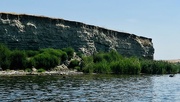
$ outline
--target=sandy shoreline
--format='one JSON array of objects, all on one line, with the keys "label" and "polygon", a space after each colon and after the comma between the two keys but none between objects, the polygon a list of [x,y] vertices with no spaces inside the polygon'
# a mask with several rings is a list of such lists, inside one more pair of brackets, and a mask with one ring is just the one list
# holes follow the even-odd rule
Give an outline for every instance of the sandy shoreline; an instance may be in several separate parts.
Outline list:
[{"label": "sandy shoreline", "polygon": [[18,76],[33,75],[80,75],[84,73],[82,72],[78,72],[75,70],[60,71],[52,71],[38,72],[27,72],[20,70],[18,71],[12,70],[8,71],[0,71],[0,76]]}]

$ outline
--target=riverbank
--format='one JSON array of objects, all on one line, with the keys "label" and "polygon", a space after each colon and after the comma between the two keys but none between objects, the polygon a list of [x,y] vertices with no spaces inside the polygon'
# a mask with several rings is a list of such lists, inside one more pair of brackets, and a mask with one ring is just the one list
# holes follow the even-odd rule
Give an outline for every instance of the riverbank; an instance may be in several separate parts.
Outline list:
[{"label": "riverbank", "polygon": [[80,75],[84,73],[82,72],[78,72],[77,70],[73,70],[59,71],[52,71],[38,72],[28,72],[21,70],[10,70],[6,71],[0,71],[0,76],[18,76],[33,75]]}]

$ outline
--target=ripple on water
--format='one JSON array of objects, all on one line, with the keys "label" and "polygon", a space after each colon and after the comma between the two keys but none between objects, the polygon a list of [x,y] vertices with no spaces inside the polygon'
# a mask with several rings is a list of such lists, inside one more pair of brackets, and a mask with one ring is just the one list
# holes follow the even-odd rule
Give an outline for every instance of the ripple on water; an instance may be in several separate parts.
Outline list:
[{"label": "ripple on water", "polygon": [[42,101],[72,101],[76,102],[81,101],[89,101],[89,102],[93,101],[120,102],[118,101],[139,102],[145,102],[150,101],[157,102],[161,101],[166,102],[170,102],[168,101],[178,102],[180,94],[180,87],[179,89],[180,83],[180,75],[176,75],[176,76],[171,78],[167,75],[151,76],[134,76],[100,75],[86,75],[82,76],[70,76],[66,78],[62,78],[61,76],[25,76],[19,77],[21,76],[11,77],[0,77],[0,101],[19,101],[23,102]]}]

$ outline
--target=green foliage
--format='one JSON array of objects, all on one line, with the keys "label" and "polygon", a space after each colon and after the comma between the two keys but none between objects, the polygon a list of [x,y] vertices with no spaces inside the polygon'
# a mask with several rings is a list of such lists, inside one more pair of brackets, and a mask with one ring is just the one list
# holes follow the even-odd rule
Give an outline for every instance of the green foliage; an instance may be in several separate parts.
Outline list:
[{"label": "green foliage", "polygon": [[57,56],[53,55],[51,55],[48,53],[42,53],[37,55],[33,58],[33,59],[35,63],[35,67],[38,68],[45,68],[46,70],[50,70],[50,69],[55,67],[55,66],[59,65],[60,61],[60,60]]},{"label": "green foliage", "polygon": [[66,48],[61,49],[66,52],[68,56],[69,61],[72,57],[73,58],[74,53],[74,49],[70,47]]},{"label": "green foliage", "polygon": [[83,71],[85,73],[93,73],[94,69],[93,64],[94,66],[93,57],[91,56],[87,56],[89,57],[83,57],[82,60],[80,67],[81,65],[81,71]]},{"label": "green foliage", "polygon": [[26,67],[27,59],[25,52],[25,51],[16,50],[12,52],[10,56],[12,56],[10,58],[11,64],[10,65],[10,69],[18,70],[23,69],[23,71]]},{"label": "green foliage", "polygon": [[27,61],[27,65],[26,63],[28,69],[29,68],[33,68],[31,67],[35,66],[36,63],[34,59],[33,58],[29,58]]},{"label": "green foliage", "polygon": [[37,72],[41,73],[47,71],[45,69],[41,68],[36,70],[38,71]]},{"label": "green foliage", "polygon": [[76,71],[81,71],[81,70],[80,66],[76,66],[74,69],[78,70]]},{"label": "green foliage", "polygon": [[83,57],[83,54],[80,52],[78,52],[75,54],[81,58]]},{"label": "green foliage", "polygon": [[111,69],[109,63],[108,64],[106,60],[104,60],[100,62],[95,64],[94,64],[93,68],[94,66],[94,73],[101,73],[106,74],[111,73]]},{"label": "green foliage", "polygon": [[141,65],[138,58],[134,58],[133,57],[129,58],[126,58],[123,60],[124,64],[123,63],[124,67],[124,72],[122,73],[127,74],[140,74],[141,70]]},{"label": "green foliage", "polygon": [[81,70],[88,73],[107,73],[124,74],[138,74],[142,73],[153,74],[161,74],[172,73],[176,73],[180,71],[180,65],[170,63],[163,61],[146,60],[144,59],[139,60],[139,59],[135,57],[125,58],[124,58],[115,51],[111,51],[107,53],[97,53],[92,56],[88,57],[84,57],[83,60],[82,67],[81,65]]},{"label": "green foliage", "polygon": [[94,54],[93,57],[93,61],[94,63],[98,63],[102,61],[103,61],[104,58],[104,54],[102,53],[96,53],[98,54]]},{"label": "green foliage", "polygon": [[68,68],[73,68],[73,69],[78,66],[79,66],[79,61],[77,60],[71,60],[70,64],[69,64]]},{"label": "green foliage", "polygon": [[59,49],[56,49],[48,48],[46,49],[41,49],[40,52],[43,53],[47,53],[51,55],[53,55],[61,59],[61,61],[64,61],[68,59],[68,56],[66,52]]},{"label": "green foliage", "polygon": [[68,56],[66,52],[62,51],[61,54],[61,60],[64,61],[68,60]]},{"label": "green foliage", "polygon": [[32,69],[28,68],[27,69],[26,67],[25,72],[32,72]]},{"label": "green foliage", "polygon": [[[77,53],[82,59],[82,63],[77,60],[72,60],[69,65],[68,67],[71,68],[79,70],[77,71],[82,71],[86,73],[100,73],[107,74],[111,73],[120,74],[138,74],[142,73],[151,74],[157,74],[176,73],[180,72],[180,65],[179,63],[173,64],[168,62],[162,61],[147,60],[143,59],[139,59],[134,57],[128,58],[124,58],[117,52],[113,50],[111,52],[105,53],[102,52],[94,54],[93,56],[88,56],[84,57]],[[39,72],[43,72],[45,70],[50,70],[64,61],[72,59],[72,58],[74,54],[74,50],[71,48],[64,48],[63,50],[57,49],[48,48],[46,49],[42,49],[38,51],[31,51],[33,50],[25,51],[15,50],[11,51],[5,46],[1,44],[0,45],[0,68],[1,66],[3,70],[11,69],[16,70],[20,70],[31,71],[32,66],[36,67],[39,71]]]},{"label": "green foliage", "polygon": [[0,67],[4,70],[8,69],[10,65],[10,56],[11,52],[10,51],[5,45],[1,44],[0,45]]},{"label": "green foliage", "polygon": [[[37,68],[43,68],[47,70],[53,68],[61,63],[61,61],[65,61],[72,58],[74,53],[74,50],[71,48],[64,48],[63,50],[57,49],[48,48],[46,49],[41,49],[38,51],[34,51],[30,50],[24,51],[17,50],[11,51],[5,46],[1,44],[0,45],[0,68],[1,66],[3,70],[9,69],[9,68],[13,70],[24,69],[25,71],[25,68],[32,68],[32,66],[36,67]],[[73,65],[75,64],[75,63],[72,62],[71,64],[73,67],[77,67]]]},{"label": "green foliage", "polygon": [[111,51],[107,53],[101,53],[103,52],[95,54],[91,57],[84,57],[83,60],[83,65],[82,67],[83,71],[88,72],[101,73],[105,74],[109,73],[124,74],[140,74],[141,68],[140,63],[138,58],[124,58],[115,51]]},{"label": "green foliage", "polygon": [[167,62],[163,61],[159,61],[147,60],[142,60],[141,63],[142,72],[141,70],[142,73],[155,74],[165,74],[169,73],[167,74],[173,73],[177,73],[178,72],[178,68],[176,67],[179,67],[174,64]]},{"label": "green foliage", "polygon": [[127,58],[117,61],[111,63],[111,67],[114,73],[119,74],[140,74],[141,68],[139,60],[136,58]]},{"label": "green foliage", "polygon": [[39,54],[39,51],[28,50],[26,51],[25,52],[28,58],[29,57],[33,57],[38,54]]}]

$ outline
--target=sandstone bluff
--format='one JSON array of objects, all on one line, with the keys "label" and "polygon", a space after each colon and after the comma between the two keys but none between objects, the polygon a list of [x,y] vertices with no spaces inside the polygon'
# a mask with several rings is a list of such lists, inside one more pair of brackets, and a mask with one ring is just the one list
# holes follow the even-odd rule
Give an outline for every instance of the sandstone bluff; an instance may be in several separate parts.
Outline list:
[{"label": "sandstone bluff", "polygon": [[6,44],[9,48],[14,49],[29,49],[34,50],[44,48],[60,48],[71,47],[75,49],[77,51],[79,51],[87,55],[91,55],[96,52],[101,51],[108,51],[113,49],[117,51],[121,54],[127,56],[135,56],[153,59],[154,51],[152,40],[152,39],[131,34],[128,33],[111,30],[96,26],[85,24],[80,22],[70,21],[62,19],[52,18],[40,16],[29,15],[23,14],[1,13],[0,14],[0,43],[2,43]]}]

